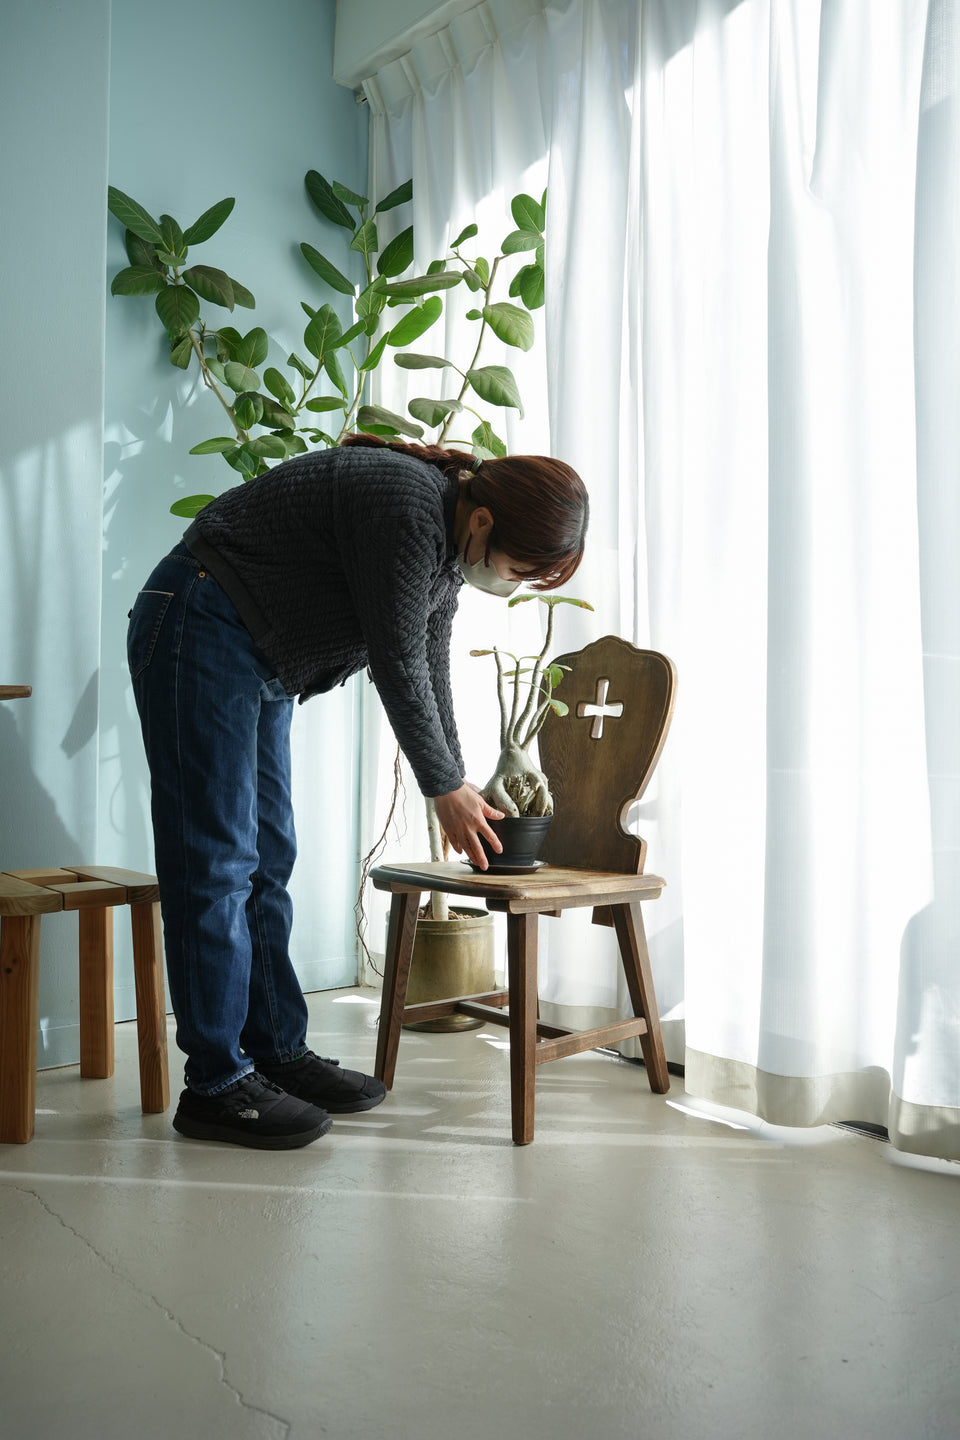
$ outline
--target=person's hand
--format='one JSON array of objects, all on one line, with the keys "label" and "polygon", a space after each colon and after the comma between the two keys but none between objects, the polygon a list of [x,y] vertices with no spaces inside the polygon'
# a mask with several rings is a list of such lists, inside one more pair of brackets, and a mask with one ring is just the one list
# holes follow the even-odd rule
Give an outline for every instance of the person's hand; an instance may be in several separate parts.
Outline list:
[{"label": "person's hand", "polygon": [[476,787],[466,782],[458,790],[434,798],[434,806],[442,827],[452,846],[483,870],[488,869],[488,862],[479,838],[481,834],[497,854],[502,851],[501,843],[487,822],[491,819],[502,819],[504,814],[483,800]]}]

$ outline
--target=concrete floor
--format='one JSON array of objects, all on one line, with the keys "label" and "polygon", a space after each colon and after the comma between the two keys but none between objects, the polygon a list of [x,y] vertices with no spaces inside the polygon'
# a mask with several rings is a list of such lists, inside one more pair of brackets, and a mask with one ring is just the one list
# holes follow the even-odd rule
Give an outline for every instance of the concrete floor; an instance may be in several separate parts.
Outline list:
[{"label": "concrete floor", "polygon": [[[782,1131],[688,1100],[678,1079],[669,1097],[651,1096],[642,1068],[596,1052],[558,1062],[539,1071],[537,1140],[525,1149],[511,1145],[504,1033],[494,1028],[453,1035],[404,1032],[396,1088],[379,1110],[337,1120],[330,1134],[306,1149],[277,1155],[179,1139],[165,1117],[139,1114],[135,1028],[118,1027],[116,1078],[82,1082],[73,1067],[39,1076],[37,1134],[30,1146],[0,1148],[0,1437],[29,1440],[195,1440],[565,1440],[569,1437],[641,1440],[955,1440],[960,1434],[960,1243],[960,1164],[906,1161],[885,1144],[840,1130]],[[370,1069],[375,1049],[376,996],[364,990],[311,996],[311,1045]]]}]

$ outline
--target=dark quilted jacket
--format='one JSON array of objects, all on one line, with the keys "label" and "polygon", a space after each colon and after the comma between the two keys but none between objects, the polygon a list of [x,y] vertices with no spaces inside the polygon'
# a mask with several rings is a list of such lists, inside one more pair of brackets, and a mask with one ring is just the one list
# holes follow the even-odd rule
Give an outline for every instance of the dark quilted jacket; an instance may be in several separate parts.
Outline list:
[{"label": "dark quilted jacket", "polygon": [[395,734],[424,794],[434,796],[459,788],[464,772],[450,694],[449,667],[450,634],[461,583],[452,536],[458,484],[434,467],[388,450],[349,447],[316,451],[278,465],[259,478],[231,489],[203,509],[183,537],[194,554],[223,585],[287,692],[303,699],[331,689],[367,665]]}]

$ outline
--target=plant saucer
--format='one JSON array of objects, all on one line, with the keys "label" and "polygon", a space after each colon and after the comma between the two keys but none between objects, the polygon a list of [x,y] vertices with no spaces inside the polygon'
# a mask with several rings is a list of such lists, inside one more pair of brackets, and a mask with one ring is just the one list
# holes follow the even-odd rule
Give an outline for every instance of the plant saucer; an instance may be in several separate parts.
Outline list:
[{"label": "plant saucer", "polygon": [[469,867],[476,873],[490,875],[511,875],[531,873],[546,865],[547,861],[539,860],[527,865],[498,865],[490,863],[485,871],[474,862],[464,859],[461,863]]}]

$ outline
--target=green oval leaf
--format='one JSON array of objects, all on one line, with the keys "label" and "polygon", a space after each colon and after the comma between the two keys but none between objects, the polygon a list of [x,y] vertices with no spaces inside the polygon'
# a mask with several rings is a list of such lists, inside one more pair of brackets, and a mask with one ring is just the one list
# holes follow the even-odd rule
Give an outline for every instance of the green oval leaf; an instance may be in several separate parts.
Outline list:
[{"label": "green oval leaf", "polygon": [[179,338],[192,326],[199,316],[200,308],[199,300],[196,294],[184,284],[179,285],[166,285],[156,297],[155,306],[159,317],[170,335]]},{"label": "green oval leaf", "polygon": [[451,242],[450,248],[454,250],[468,239],[472,238],[479,233],[479,226],[473,222],[462,230],[455,240]]},{"label": "green oval leaf", "polygon": [[284,459],[288,450],[285,443],[281,437],[270,435],[261,435],[248,442],[248,448],[253,454],[263,458]]},{"label": "green oval leaf", "polygon": [[414,370],[434,368],[438,369],[452,366],[452,362],[440,357],[413,353],[398,354],[394,358],[394,363],[401,368]]},{"label": "green oval leaf", "polygon": [[178,368],[187,369],[189,365],[194,352],[190,334],[171,341],[170,363]]},{"label": "green oval leaf", "polygon": [[339,182],[335,181],[331,187],[335,197],[347,204],[351,205],[357,208],[367,205],[369,202],[368,197],[361,196],[344,186]]},{"label": "green oval leaf", "polygon": [[341,394],[346,398],[347,390],[346,383],[335,351],[331,351],[324,357],[323,368]]},{"label": "green oval leaf", "polygon": [[310,170],[305,177],[305,185],[311,199],[321,213],[335,224],[348,228],[353,231],[355,223],[354,218],[334,192],[332,187],[318,171]]},{"label": "green oval leaf", "polygon": [[535,330],[533,322],[527,311],[506,302],[500,302],[483,307],[482,315],[496,336],[505,343],[528,352],[534,346]]},{"label": "green oval leaf", "polygon": [[413,300],[430,293],[452,288],[460,283],[462,277],[460,273],[445,272],[416,277],[406,280],[385,284],[377,282],[383,294],[402,300]]},{"label": "green oval leaf", "polygon": [[237,361],[230,361],[224,365],[224,382],[234,391],[238,394],[250,391],[256,391],[259,387],[259,377],[255,372]]},{"label": "green oval leaf", "polygon": [[205,441],[191,448],[188,453],[192,455],[204,455],[216,453],[223,453],[236,447],[237,443],[236,435],[232,437],[215,437]]},{"label": "green oval leaf", "polygon": [[231,277],[231,283],[233,288],[235,304],[243,307],[252,309],[255,308],[255,300],[253,294],[245,287]]},{"label": "green oval leaf", "polygon": [[357,423],[359,428],[366,430],[373,426],[385,428],[393,432],[403,434],[416,439],[423,438],[423,428],[412,424],[402,417],[379,406],[366,405],[360,407],[357,416]]},{"label": "green oval leaf", "polygon": [[534,310],[543,306],[545,299],[545,275],[541,264],[532,264],[522,268],[513,279],[509,289],[509,295],[521,298],[528,310]]},{"label": "green oval leaf", "polygon": [[218,202],[203,213],[182,235],[187,245],[199,244],[208,239],[221,227],[234,208],[235,200],[232,196]]},{"label": "green oval leaf", "polygon": [[190,267],[182,272],[184,281],[194,289],[201,298],[233,310],[234,306],[234,298],[233,285],[228,275],[222,270],[206,266],[199,265]]},{"label": "green oval leaf", "polygon": [[213,495],[200,494],[184,498],[173,503],[170,507],[170,513],[180,517],[193,518],[214,499]]},{"label": "green oval leaf", "polygon": [[367,373],[373,370],[379,364],[389,337],[385,334],[370,352],[366,358],[359,367],[361,372]]},{"label": "green oval leaf", "polygon": [[385,276],[399,275],[413,263],[414,253],[413,227],[411,225],[390,241],[379,256],[377,263],[378,274]]},{"label": "green oval leaf", "polygon": [[152,268],[161,274],[165,274],[167,267],[159,260],[155,246],[141,238],[128,228],[124,233],[124,243],[127,255],[131,266],[136,267]]},{"label": "green oval leaf", "polygon": [[358,229],[351,242],[350,248],[360,252],[367,258],[379,249],[379,241],[376,221],[368,220]]},{"label": "green oval leaf", "polygon": [[428,427],[433,428],[440,425],[450,414],[461,412],[464,407],[458,400],[443,401],[417,397],[408,403],[408,411],[415,419],[423,421]]},{"label": "green oval leaf", "polygon": [[164,248],[179,261],[186,257],[187,248],[181,228],[175,219],[168,215],[164,214],[160,216],[161,232],[164,238]]},{"label": "green oval leaf", "polygon": [[324,305],[304,330],[304,342],[308,349],[319,361],[323,361],[326,354],[336,346],[342,333],[342,327],[338,317],[330,305]]},{"label": "green oval leaf", "polygon": [[256,391],[248,391],[238,395],[233,406],[233,413],[236,422],[241,429],[249,431],[251,427],[260,422],[263,414],[263,402],[261,397]]},{"label": "green oval leaf", "polygon": [[312,412],[321,413],[345,409],[345,404],[342,396],[325,396],[306,401],[305,408]]},{"label": "green oval leaf", "polygon": [[379,315],[386,305],[386,297],[381,289],[377,288],[376,281],[363,290],[356,300],[355,309],[358,316],[368,320]]},{"label": "green oval leaf", "polygon": [[260,364],[266,359],[269,349],[269,341],[265,330],[261,327],[255,327],[243,337],[235,341],[231,347],[231,359],[243,365],[254,367]]},{"label": "green oval leaf", "polygon": [[516,408],[523,415],[522,403],[515,378],[507,367],[497,366],[488,366],[468,371],[466,377],[480,398],[493,405],[508,408]]},{"label": "green oval leaf", "polygon": [[482,452],[482,458],[499,457],[505,456],[507,452],[505,443],[496,435],[488,421],[483,421],[472,433],[471,438],[475,449]]},{"label": "green oval leaf", "polygon": [[412,199],[413,191],[413,185],[412,180],[408,180],[399,186],[378,203],[375,209],[375,213],[382,213],[394,208]]},{"label": "green oval leaf", "polygon": [[281,403],[293,407],[296,402],[295,393],[289,383],[280,371],[273,367],[269,367],[264,373],[264,384],[268,391]]},{"label": "green oval leaf", "polygon": [[164,274],[155,268],[142,266],[132,266],[119,271],[111,283],[111,295],[144,295],[158,292],[166,286],[167,282]]},{"label": "green oval leaf", "polygon": [[521,193],[514,197],[511,203],[511,212],[515,222],[519,229],[525,231],[536,231],[539,237],[545,226],[545,208],[529,195]]},{"label": "green oval leaf", "polygon": [[273,430],[292,431],[295,426],[295,418],[284,405],[270,397],[261,395],[262,411],[260,422],[263,426]]},{"label": "green oval leaf", "polygon": [[314,270],[326,283],[339,292],[353,296],[355,292],[355,287],[352,282],[337,269],[331,262],[312,246],[304,242],[300,247],[302,254]]},{"label": "green oval leaf", "polygon": [[155,245],[165,246],[165,240],[159,224],[141,205],[116,187],[108,186],[108,210],[129,229],[141,238]]},{"label": "green oval leaf", "polygon": [[386,337],[386,342],[395,347],[401,347],[413,342],[436,322],[443,310],[443,302],[439,296],[434,295],[425,301],[423,305],[413,309],[393,327]]},{"label": "green oval leaf", "polygon": [[314,371],[308,366],[304,360],[295,353],[291,353],[287,359],[287,364],[298,372],[306,381],[311,381],[314,377]]},{"label": "green oval leaf", "polygon": [[536,249],[541,244],[541,238],[539,234],[523,230],[517,230],[509,234],[503,241],[502,250],[505,255]]}]

